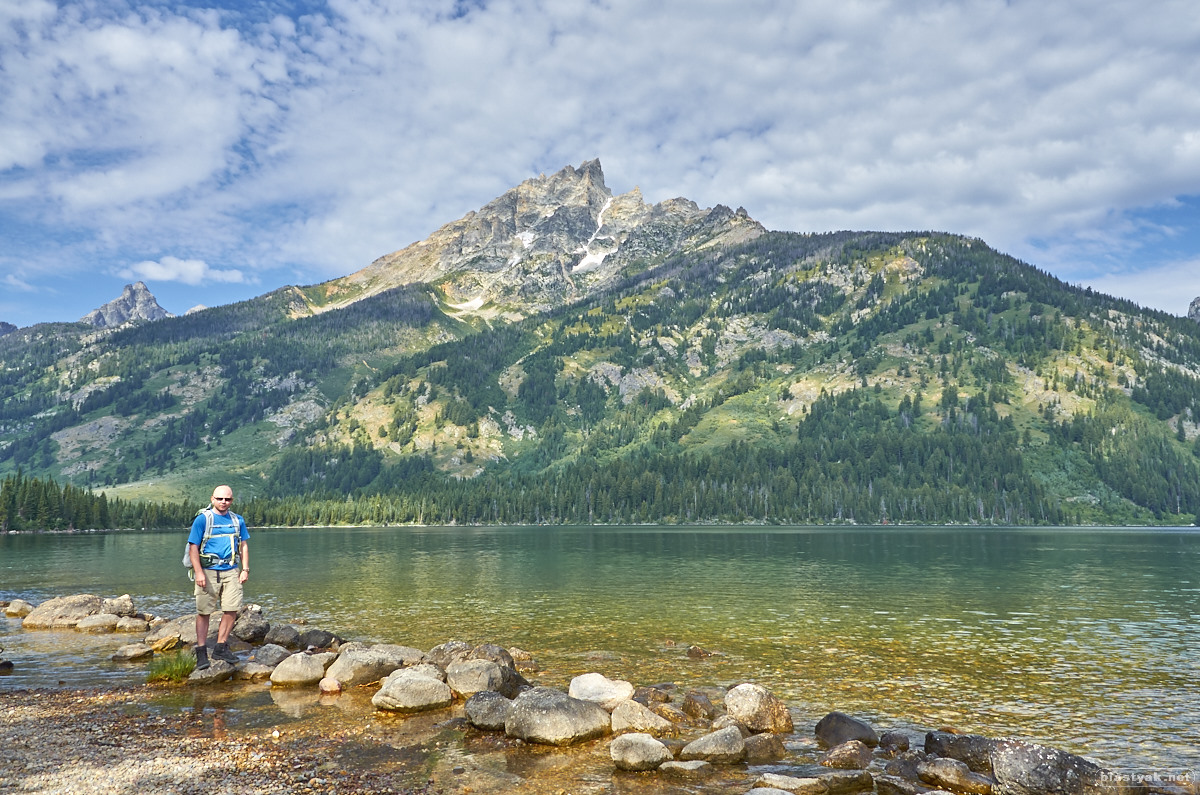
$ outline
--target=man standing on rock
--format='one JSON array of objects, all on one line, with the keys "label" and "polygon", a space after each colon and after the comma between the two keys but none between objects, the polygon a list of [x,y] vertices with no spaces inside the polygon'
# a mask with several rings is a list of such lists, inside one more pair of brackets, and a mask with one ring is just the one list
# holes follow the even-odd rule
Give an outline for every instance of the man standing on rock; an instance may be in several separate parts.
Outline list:
[{"label": "man standing on rock", "polygon": [[242,604],[243,594],[242,584],[247,581],[249,572],[248,549],[249,534],[244,518],[230,510],[233,498],[232,489],[225,484],[214,489],[210,508],[200,513],[193,522],[188,541],[188,552],[195,578],[196,618],[196,670],[209,668],[207,640],[211,614],[220,610],[222,614],[218,625],[217,644],[213,651],[214,658],[236,665],[238,659],[228,648],[228,638]]}]

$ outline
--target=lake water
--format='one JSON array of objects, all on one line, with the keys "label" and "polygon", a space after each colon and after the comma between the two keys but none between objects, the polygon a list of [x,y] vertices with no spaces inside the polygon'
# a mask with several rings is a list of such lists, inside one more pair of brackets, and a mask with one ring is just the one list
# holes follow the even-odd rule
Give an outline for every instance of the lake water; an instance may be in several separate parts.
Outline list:
[{"label": "lake water", "polygon": [[[531,650],[543,669],[536,682],[565,687],[572,676],[593,670],[640,685],[671,680],[683,686],[722,686],[757,680],[788,702],[801,725],[836,709],[861,716],[881,728],[923,729],[946,726],[991,736],[1015,736],[1082,753],[1113,767],[1200,769],[1200,534],[1191,530],[704,528],[504,528],[252,529],[249,600],[263,605],[267,620],[300,620],[355,640],[399,643],[426,649],[452,638]],[[181,564],[182,534],[0,535],[0,599],[24,598],[36,603],[65,593],[132,594],[138,609],[171,617],[192,611],[190,587]],[[24,632],[17,620],[0,617],[0,645],[18,666],[0,688],[141,683],[145,667],[111,664],[107,656],[130,639],[68,632]],[[685,655],[692,644],[715,653],[699,661]]]}]

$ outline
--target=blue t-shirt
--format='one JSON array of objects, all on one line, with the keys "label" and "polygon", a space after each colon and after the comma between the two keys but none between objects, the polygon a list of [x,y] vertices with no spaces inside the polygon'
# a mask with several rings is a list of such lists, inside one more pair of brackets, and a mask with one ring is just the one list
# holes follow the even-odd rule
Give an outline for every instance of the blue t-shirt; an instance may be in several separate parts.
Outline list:
[{"label": "blue t-shirt", "polygon": [[[225,516],[213,510],[213,528],[207,543],[199,552],[215,555],[219,560],[211,565],[201,565],[206,569],[221,571],[233,569],[237,565],[235,559],[240,541],[248,541],[249,535],[245,520],[238,514],[229,511]],[[199,546],[203,540],[206,524],[206,517],[201,513],[195,518],[187,542]]]}]

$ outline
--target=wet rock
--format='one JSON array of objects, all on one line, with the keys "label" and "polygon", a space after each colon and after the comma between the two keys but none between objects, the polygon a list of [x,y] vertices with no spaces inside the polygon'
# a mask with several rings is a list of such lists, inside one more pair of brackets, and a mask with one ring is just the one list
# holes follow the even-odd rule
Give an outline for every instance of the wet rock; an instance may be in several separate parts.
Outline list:
[{"label": "wet rock", "polygon": [[685,694],[681,706],[682,711],[690,717],[698,719],[711,720],[716,716],[718,711],[706,694],[697,690],[692,690]]},{"label": "wet rock", "polygon": [[818,778],[810,777],[795,777],[772,773],[767,773],[760,776],[755,783],[755,788],[762,790],[770,790],[781,791],[797,795],[827,795],[827,785]]},{"label": "wet rock", "polygon": [[327,676],[333,677],[347,687],[378,681],[395,671],[408,665],[419,663],[424,657],[423,652],[414,648],[390,644],[370,645],[355,643],[347,643],[340,647],[337,659],[327,670]]},{"label": "wet rock", "polygon": [[654,704],[649,707],[654,713],[675,724],[683,724],[689,722],[689,717],[677,707],[672,704],[666,703]]},{"label": "wet rock", "polygon": [[928,756],[919,749],[899,753],[884,765],[884,773],[893,776],[915,781],[919,779],[918,767]]},{"label": "wet rock", "polygon": [[892,731],[888,731],[880,735],[879,746],[880,750],[890,756],[894,756],[900,753],[910,750],[910,740],[908,736],[900,732]]},{"label": "wet rock", "polygon": [[667,703],[671,701],[671,696],[665,686],[641,686],[636,688],[632,699],[644,705]]},{"label": "wet rock", "polygon": [[865,771],[833,771],[820,774],[817,778],[825,785],[828,795],[849,795],[853,793],[863,792],[872,790],[874,786],[874,778],[870,773]]},{"label": "wet rock", "polygon": [[771,787],[755,787],[747,791],[746,795],[794,795],[791,792]]},{"label": "wet rock", "polygon": [[872,760],[872,751],[866,744],[859,740],[850,740],[828,750],[819,762],[823,766],[840,769],[853,770],[867,769]]},{"label": "wet rock", "polygon": [[457,697],[469,698],[482,691],[498,691],[504,682],[501,666],[489,659],[469,659],[459,662],[454,662],[446,667],[446,682]]},{"label": "wet rock", "polygon": [[745,754],[745,740],[737,727],[729,727],[715,732],[711,732],[687,744],[680,753],[681,761],[701,760],[716,764],[735,764],[743,761]]},{"label": "wet rock", "polygon": [[13,599],[5,608],[5,615],[9,617],[18,617],[23,618],[29,615],[35,608],[31,603],[21,599]]},{"label": "wet rock", "polygon": [[919,764],[918,773],[920,780],[935,787],[947,789],[968,795],[991,795],[994,783],[989,778],[971,771],[966,762],[946,757],[933,757]]},{"label": "wet rock", "polygon": [[665,762],[674,760],[669,748],[649,734],[641,733],[631,733],[621,735],[613,739],[610,745],[610,756],[618,769],[629,771],[644,771],[656,769]]},{"label": "wet rock", "polygon": [[786,749],[780,736],[773,733],[763,733],[752,735],[748,737],[744,737],[745,751],[744,761],[748,764],[766,764],[780,760],[786,755]]},{"label": "wet rock", "polygon": [[235,675],[236,671],[235,667],[229,663],[221,660],[211,659],[209,668],[201,670],[194,670],[186,681],[190,685],[202,686],[215,684],[227,681]]},{"label": "wet rock", "polygon": [[269,680],[270,676],[275,668],[255,661],[249,661],[236,666],[235,678],[242,681],[246,681],[257,682]]},{"label": "wet rock", "polygon": [[992,774],[992,764],[991,755],[997,743],[996,740],[978,735],[966,735],[932,730],[925,735],[924,749],[927,754],[954,759],[964,762],[972,771],[988,774]]},{"label": "wet rock", "polygon": [[291,650],[301,649],[300,642],[301,633],[298,628],[290,624],[280,624],[272,623],[263,639],[264,643],[276,645]]},{"label": "wet rock", "polygon": [[716,771],[709,762],[702,760],[690,760],[686,761],[666,761],[658,768],[658,772],[662,775],[677,779],[696,781],[708,778],[714,775]]},{"label": "wet rock", "polygon": [[119,621],[120,617],[114,614],[108,613],[99,613],[90,616],[86,616],[78,620],[74,627],[77,631],[86,632],[97,634],[105,634],[114,632]]},{"label": "wet rock", "polygon": [[150,624],[145,619],[134,616],[121,616],[115,627],[115,632],[128,633],[147,633],[150,629]]},{"label": "wet rock", "polygon": [[1103,791],[1103,770],[1093,763],[1073,754],[1039,745],[1009,740],[1003,740],[996,743],[991,756],[996,795],[1089,795]]},{"label": "wet rock", "polygon": [[127,617],[134,616],[137,612],[130,594],[124,594],[118,597],[103,599],[101,605],[99,612],[104,613],[112,614],[122,617]]},{"label": "wet rock", "polygon": [[126,645],[121,647],[112,655],[111,659],[118,662],[122,662],[142,660],[154,655],[154,650],[148,645],[144,643],[135,643]]},{"label": "wet rock", "polygon": [[631,699],[623,702],[614,709],[611,715],[612,732],[619,733],[630,731],[645,733],[657,736],[673,733],[675,729],[674,724],[658,715],[642,704]]},{"label": "wet rock", "polygon": [[336,653],[324,652],[315,654],[295,653],[281,661],[275,668],[270,677],[273,686],[286,687],[295,687],[316,685],[325,677],[327,669],[337,657]]},{"label": "wet rock", "polygon": [[255,662],[273,668],[293,653],[280,645],[272,644],[266,644],[254,650],[250,658]]},{"label": "wet rock", "polygon": [[391,680],[407,673],[410,674],[423,676],[445,682],[446,678],[445,671],[439,667],[430,663],[423,662],[412,666],[397,670],[387,676],[381,683],[381,687],[385,687]]},{"label": "wet rock", "polygon": [[539,670],[539,666],[531,653],[518,647],[512,647],[507,650],[513,661],[513,669],[519,671],[535,671]]},{"label": "wet rock", "polygon": [[499,645],[491,643],[486,643],[475,647],[468,656],[466,660],[489,660],[502,667],[515,668],[515,661],[511,653]]},{"label": "wet rock", "polygon": [[922,795],[931,789],[915,780],[886,774],[875,777],[876,795]]},{"label": "wet rock", "polygon": [[37,629],[66,628],[74,627],[81,619],[100,612],[103,602],[101,597],[89,594],[78,594],[50,599],[36,607],[25,616],[22,622],[23,628],[28,630]]},{"label": "wet rock", "polygon": [[263,616],[261,606],[257,605],[244,605],[239,611],[231,631],[232,635],[248,643],[254,644],[263,643],[270,629],[270,625]]},{"label": "wet rock", "polygon": [[452,663],[465,661],[475,649],[472,645],[462,641],[451,640],[434,647],[425,657],[426,661],[445,669]]},{"label": "wet rock", "polygon": [[333,633],[326,630],[312,628],[300,632],[298,641],[300,649],[329,649],[338,647],[343,640]]},{"label": "wet rock", "polygon": [[486,690],[475,693],[466,701],[465,710],[469,724],[477,728],[488,731],[504,731],[505,723],[512,705],[512,701],[495,691]]},{"label": "wet rock", "polygon": [[334,695],[342,693],[342,683],[337,679],[327,675],[318,682],[318,688],[321,694],[326,695]]},{"label": "wet rock", "polygon": [[621,703],[632,698],[634,687],[630,682],[623,680],[612,680],[599,673],[588,673],[577,676],[571,680],[568,691],[571,697],[597,704],[610,713]]},{"label": "wet rock", "polygon": [[751,683],[743,683],[729,690],[725,698],[726,713],[753,732],[791,733],[794,728],[793,720],[786,705],[764,687]]},{"label": "wet rock", "polygon": [[505,730],[508,736],[536,743],[563,746],[603,736],[611,732],[611,718],[608,712],[597,704],[579,699],[557,690],[545,687],[536,687],[522,693],[516,698],[506,721]]},{"label": "wet rock", "polygon": [[453,695],[449,686],[443,681],[415,668],[398,670],[388,677],[385,686],[372,697],[372,704],[381,710],[405,713],[412,713],[444,708],[450,706],[453,701]]},{"label": "wet rock", "polygon": [[851,740],[858,740],[870,747],[876,747],[879,742],[878,734],[868,723],[840,712],[835,711],[828,714],[819,721],[815,728],[815,736],[821,748],[831,748]]}]

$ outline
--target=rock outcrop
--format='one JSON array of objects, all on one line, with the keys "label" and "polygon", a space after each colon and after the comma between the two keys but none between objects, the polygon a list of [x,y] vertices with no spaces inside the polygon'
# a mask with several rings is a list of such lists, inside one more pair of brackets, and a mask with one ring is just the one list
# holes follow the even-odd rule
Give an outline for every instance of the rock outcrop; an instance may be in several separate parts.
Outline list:
[{"label": "rock outcrop", "polygon": [[1191,303],[1187,314],[1188,318],[1200,323],[1200,297],[1196,297]]},{"label": "rock outcrop", "polygon": [[125,286],[121,296],[105,304],[82,317],[79,321],[100,328],[110,328],[134,321],[152,321],[174,316],[159,305],[156,299],[143,282],[139,281],[133,284]]}]

